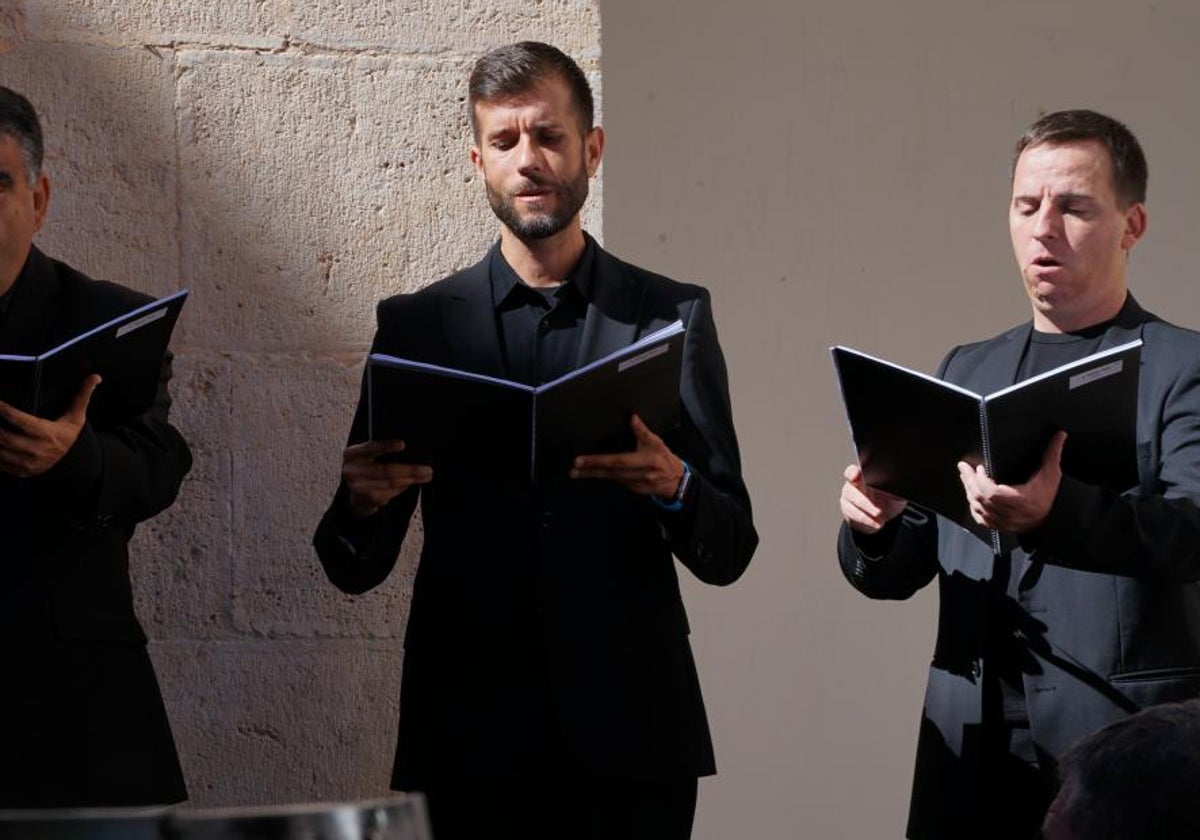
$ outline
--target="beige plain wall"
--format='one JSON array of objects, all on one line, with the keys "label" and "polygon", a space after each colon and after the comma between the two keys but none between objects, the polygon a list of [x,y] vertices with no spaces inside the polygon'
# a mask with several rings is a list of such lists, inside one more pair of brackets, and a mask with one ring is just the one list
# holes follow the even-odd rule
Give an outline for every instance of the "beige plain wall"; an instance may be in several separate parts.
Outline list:
[{"label": "beige plain wall", "polygon": [[[194,805],[224,805],[371,796],[386,792],[394,740],[401,646],[419,540],[419,527],[387,583],[361,598],[342,595],[325,580],[308,541],[334,489],[378,298],[418,287],[477,259],[498,233],[467,156],[466,79],[473,59],[490,46],[529,37],[558,42],[599,82],[599,15],[596,0],[15,0],[0,0],[0,82],[27,94],[43,116],[53,203],[39,246],[88,273],[158,294],[185,287],[193,292],[175,336],[174,420],[191,443],[196,462],[175,506],[140,529],[134,544],[133,573],[139,611],[148,632]],[[591,229],[600,230],[599,185],[588,211]]]},{"label": "beige plain wall", "polygon": [[1023,128],[1045,110],[1089,106],[1126,120],[1142,140],[1150,162],[1149,234],[1134,252],[1129,278],[1142,303],[1173,322],[1200,327],[1200,170],[1195,157],[1200,144],[1200,6],[1188,0],[1133,4],[1111,0],[866,2],[749,0],[603,0],[602,11],[607,133],[605,216],[606,246],[635,263],[709,285],[731,377],[735,415],[762,544],[745,577],[729,589],[686,586],[693,636],[717,747],[719,775],[701,785],[696,840],[799,838],[885,840],[902,836],[926,664],[931,652],[937,597],[929,590],[907,603],[870,602],[853,591],[837,571],[834,548],[840,470],[853,456],[826,348],[842,342],[930,372],[951,344],[987,337],[1029,316],[1007,238],[1009,149]]}]

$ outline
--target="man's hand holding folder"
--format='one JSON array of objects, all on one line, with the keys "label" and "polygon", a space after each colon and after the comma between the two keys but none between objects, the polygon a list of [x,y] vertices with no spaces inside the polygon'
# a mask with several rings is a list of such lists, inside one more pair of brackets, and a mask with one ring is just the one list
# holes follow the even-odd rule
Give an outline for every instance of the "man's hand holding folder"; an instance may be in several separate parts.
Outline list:
[{"label": "man's hand holding folder", "polygon": [[56,419],[46,419],[22,411],[0,400],[0,471],[23,479],[40,475],[55,466],[75,444],[86,421],[86,413],[92,394],[101,381],[100,375],[92,374],[85,378],[67,411]]},{"label": "man's hand holding folder", "polygon": [[959,461],[958,469],[966,494],[972,519],[986,528],[1014,534],[1025,534],[1037,530],[1048,516],[1062,478],[1061,459],[1067,434],[1059,430],[1052,437],[1045,451],[1040,468],[1025,482],[1014,486],[995,483],[987,474],[983,466]]},{"label": "man's hand holding folder", "polygon": [[620,483],[633,492],[668,499],[676,496],[685,472],[683,461],[671,451],[660,437],[650,430],[635,413],[631,419],[630,425],[635,437],[636,449],[625,453],[586,455],[576,457],[569,476],[574,479],[606,479]]},{"label": "man's hand holding folder", "polygon": [[902,513],[907,504],[906,500],[881,490],[866,486],[861,468],[857,463],[846,466],[843,475],[845,480],[841,493],[839,502],[843,518],[851,528],[865,534],[873,534],[883,528],[889,521]]},{"label": "man's hand holding folder", "polygon": [[349,506],[354,516],[367,517],[415,484],[426,484],[433,479],[432,466],[401,463],[382,459],[405,450],[405,443],[401,440],[382,440],[365,442],[348,446],[343,453],[342,477],[349,491]]}]

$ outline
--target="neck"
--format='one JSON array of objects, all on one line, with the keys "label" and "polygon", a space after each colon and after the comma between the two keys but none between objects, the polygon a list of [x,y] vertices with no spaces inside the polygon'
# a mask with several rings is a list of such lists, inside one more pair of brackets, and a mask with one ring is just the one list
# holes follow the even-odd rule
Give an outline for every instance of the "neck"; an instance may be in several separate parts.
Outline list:
[{"label": "neck", "polygon": [[571,269],[577,264],[585,249],[586,243],[578,217],[560,232],[548,238],[527,241],[520,239],[506,227],[502,227],[501,251],[506,260],[523,282],[532,287],[539,288],[553,287],[561,284]]},{"label": "neck", "polygon": [[1035,307],[1033,313],[1033,321],[1035,330],[1046,333],[1074,333],[1110,321],[1115,318],[1124,305],[1127,294],[1123,289],[1119,297],[1107,300],[1091,308],[1085,312],[1067,313],[1040,310]]}]

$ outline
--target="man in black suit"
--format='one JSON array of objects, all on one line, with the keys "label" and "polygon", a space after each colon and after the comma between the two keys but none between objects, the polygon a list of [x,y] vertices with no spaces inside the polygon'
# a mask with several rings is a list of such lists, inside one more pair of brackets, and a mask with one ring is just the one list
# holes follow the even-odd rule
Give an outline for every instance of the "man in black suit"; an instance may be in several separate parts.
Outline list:
[{"label": "man in black suit", "polygon": [[[180,801],[187,797],[168,722],[141,629],[133,611],[127,545],[135,526],[171,504],[192,461],[186,443],[167,421],[169,360],[165,360],[157,403],[146,413],[135,413],[107,394],[97,375],[86,378],[68,410],[58,418],[38,418],[0,401],[0,531],[4,532],[0,592],[0,644],[7,679],[0,694],[0,808],[150,805]],[[42,134],[35,111],[23,96],[0,86],[0,354],[36,355],[151,299],[114,284],[94,281],[40,252],[31,242],[46,216],[50,184],[42,169]]]},{"label": "man in black suit", "polygon": [[328,576],[343,591],[362,592],[380,583],[392,569],[419,497],[425,536],[407,629],[393,788],[426,792],[438,840],[466,837],[569,837],[682,838],[690,835],[698,777],[716,772],[672,554],[706,583],[729,584],[745,570],[757,543],[733,428],[726,374],[706,292],[620,262],[584,233],[578,215],[603,152],[604,133],[594,124],[588,81],[573,60],[546,44],[526,42],[493,50],[476,63],[470,80],[471,157],[502,227],[500,242],[477,264],[411,295],[391,297],[379,304],[375,351],[532,383],[546,382],[680,318],[686,326],[681,392],[683,425],[660,436],[632,417],[633,452],[581,456],[567,475],[534,484],[383,461],[404,448],[404,441],[366,442],[365,402],[361,400],[344,457],[341,485],[313,540]]},{"label": "man in black suit", "polygon": [[1126,288],[1128,254],[1146,231],[1146,163],[1139,144],[1123,124],[1092,111],[1062,111],[1045,116],[1031,126],[1016,146],[1009,213],[1010,235],[1034,318],[994,339],[953,349],[942,364],[938,376],[984,394],[1103,349],[1143,339],[1137,412],[1138,486],[1115,489],[1086,484],[1060,470],[1064,433],[1051,439],[1040,467],[1023,485],[996,485],[979,465],[959,463],[960,478],[975,521],[1016,536],[1019,547],[993,556],[990,546],[949,521],[864,485],[858,466],[847,467],[841,497],[840,563],[850,583],[872,598],[905,598],[937,578],[941,617],[920,730],[908,838],[1034,837],[1054,792],[1055,761],[1078,737],[1146,706],[1200,695],[1200,349],[1200,335],[1162,321],[1140,307]]}]

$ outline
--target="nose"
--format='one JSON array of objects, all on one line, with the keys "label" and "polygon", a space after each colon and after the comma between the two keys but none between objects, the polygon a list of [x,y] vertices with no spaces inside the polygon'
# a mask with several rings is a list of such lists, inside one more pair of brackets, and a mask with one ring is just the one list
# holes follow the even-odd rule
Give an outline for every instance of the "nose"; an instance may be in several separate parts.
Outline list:
[{"label": "nose", "polygon": [[1033,227],[1033,237],[1041,239],[1057,236],[1061,228],[1061,213],[1052,201],[1045,201],[1035,215]]},{"label": "nose", "polygon": [[539,145],[531,137],[523,136],[518,144],[517,157],[516,161],[519,171],[539,171],[542,167],[542,157]]}]

